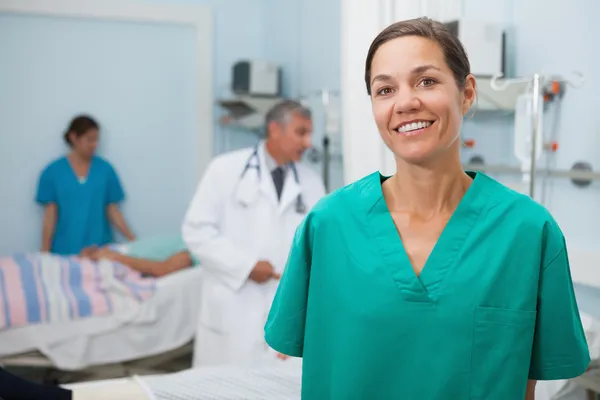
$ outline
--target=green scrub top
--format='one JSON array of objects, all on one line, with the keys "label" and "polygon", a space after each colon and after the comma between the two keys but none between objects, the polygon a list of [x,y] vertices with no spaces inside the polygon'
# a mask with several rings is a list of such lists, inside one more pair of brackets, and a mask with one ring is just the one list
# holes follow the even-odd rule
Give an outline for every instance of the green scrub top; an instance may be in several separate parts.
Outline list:
[{"label": "green scrub top", "polygon": [[419,399],[523,400],[528,380],[549,380],[573,378],[586,371],[590,358],[573,290],[566,247],[562,232],[547,210],[526,196],[516,193],[483,173],[468,173],[474,180],[446,226],[419,276],[413,270],[383,196],[381,184],[386,178],[375,173],[322,199],[307,216],[297,230],[289,258],[265,327],[265,340],[275,351],[303,358],[302,398],[310,400],[364,400]]}]

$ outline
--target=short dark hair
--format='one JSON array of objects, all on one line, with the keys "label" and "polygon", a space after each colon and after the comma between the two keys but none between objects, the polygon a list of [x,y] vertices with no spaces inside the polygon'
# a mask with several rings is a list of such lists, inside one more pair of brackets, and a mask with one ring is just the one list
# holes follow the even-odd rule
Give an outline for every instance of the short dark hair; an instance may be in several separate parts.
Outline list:
[{"label": "short dark hair", "polygon": [[416,36],[428,39],[437,43],[440,47],[444,55],[446,63],[453,73],[457,86],[462,89],[465,85],[466,78],[470,73],[470,63],[465,48],[456,35],[450,30],[448,26],[440,22],[425,17],[424,17],[397,22],[387,27],[373,40],[368,51],[365,68],[365,81],[367,89],[367,93],[371,96],[371,89],[370,85],[371,77],[371,65],[376,52],[380,46],[389,41],[398,38],[408,36]]},{"label": "short dark hair", "polygon": [[89,131],[93,129],[99,130],[99,124],[91,117],[87,115],[81,115],[74,117],[64,135],[64,139],[71,148],[73,144],[71,143],[70,136],[71,133],[75,134],[76,137],[81,137]]}]

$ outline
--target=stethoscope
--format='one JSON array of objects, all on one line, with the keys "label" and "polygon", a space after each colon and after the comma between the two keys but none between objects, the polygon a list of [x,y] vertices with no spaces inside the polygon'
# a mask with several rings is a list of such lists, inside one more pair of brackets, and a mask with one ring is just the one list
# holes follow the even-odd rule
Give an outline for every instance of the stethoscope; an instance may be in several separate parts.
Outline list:
[{"label": "stethoscope", "polygon": [[[253,152],[250,156],[247,161],[240,177],[240,181],[249,169],[256,169],[259,181],[261,177],[261,173],[260,160],[258,154],[258,146],[254,148]],[[303,200],[302,193],[297,194],[295,209],[297,213],[302,214],[306,214],[306,208],[305,204]],[[297,169],[292,162],[289,167],[292,171],[296,183],[300,185]]]}]

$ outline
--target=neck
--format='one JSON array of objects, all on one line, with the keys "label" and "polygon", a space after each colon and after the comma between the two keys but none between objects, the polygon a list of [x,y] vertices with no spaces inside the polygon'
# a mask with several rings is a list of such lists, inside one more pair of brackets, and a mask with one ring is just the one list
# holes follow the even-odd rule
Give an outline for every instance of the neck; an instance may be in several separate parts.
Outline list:
[{"label": "neck", "polygon": [[448,162],[440,162],[435,165],[423,166],[410,165],[397,159],[397,172],[390,180],[389,188],[391,211],[411,212],[426,216],[432,216],[440,213],[453,212],[471,184],[472,180],[463,170],[459,155]]},{"label": "neck", "polygon": [[77,151],[72,151],[68,156],[71,161],[80,164],[86,164],[91,162],[91,158],[86,156],[83,156],[76,152]]},{"label": "neck", "polygon": [[265,143],[266,150],[268,153],[279,166],[286,165],[287,161],[281,154],[272,140],[267,139]]}]

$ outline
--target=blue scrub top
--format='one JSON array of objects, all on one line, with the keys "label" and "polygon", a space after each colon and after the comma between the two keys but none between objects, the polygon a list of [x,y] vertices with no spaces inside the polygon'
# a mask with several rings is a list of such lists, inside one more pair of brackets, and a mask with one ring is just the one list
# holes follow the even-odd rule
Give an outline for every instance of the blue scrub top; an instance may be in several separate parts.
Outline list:
[{"label": "blue scrub top", "polygon": [[37,192],[36,200],[40,205],[57,204],[58,216],[52,244],[51,252],[64,255],[77,254],[85,247],[93,245],[101,246],[112,242],[112,232],[107,214],[107,205],[120,202],[124,199],[124,193],[117,174],[109,163],[100,157],[93,157],[87,179],[82,182],[75,174],[67,158],[63,157],[47,165],[41,174]]}]

